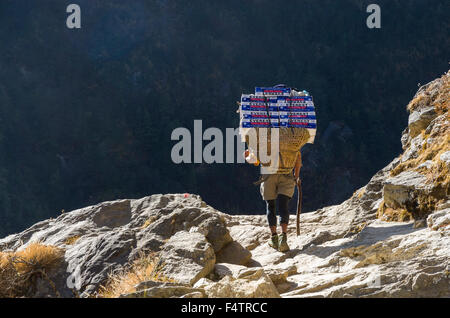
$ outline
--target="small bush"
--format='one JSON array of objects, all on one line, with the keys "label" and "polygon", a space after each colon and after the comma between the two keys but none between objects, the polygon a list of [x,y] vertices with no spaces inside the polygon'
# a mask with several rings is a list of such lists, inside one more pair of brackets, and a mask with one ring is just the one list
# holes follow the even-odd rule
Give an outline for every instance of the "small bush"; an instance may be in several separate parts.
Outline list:
[{"label": "small bush", "polygon": [[160,275],[159,272],[160,267],[159,260],[156,253],[151,253],[146,255],[142,254],[138,259],[133,262],[127,267],[118,273],[114,274],[111,274],[106,285],[100,287],[100,289],[96,296],[100,298],[117,298],[122,294],[131,293],[136,291],[135,286],[144,281],[150,281],[171,282],[173,281]]}]

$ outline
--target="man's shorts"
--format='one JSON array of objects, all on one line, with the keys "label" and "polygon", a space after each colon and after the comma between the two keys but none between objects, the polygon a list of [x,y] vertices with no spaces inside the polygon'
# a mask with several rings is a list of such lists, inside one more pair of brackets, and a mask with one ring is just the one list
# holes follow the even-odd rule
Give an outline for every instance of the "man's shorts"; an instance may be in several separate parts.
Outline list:
[{"label": "man's shorts", "polygon": [[280,193],[291,198],[293,197],[295,189],[296,182],[294,177],[292,173],[289,174],[278,174],[266,175],[264,176],[265,180],[261,183],[260,188],[260,192],[262,196],[263,200],[275,200]]}]

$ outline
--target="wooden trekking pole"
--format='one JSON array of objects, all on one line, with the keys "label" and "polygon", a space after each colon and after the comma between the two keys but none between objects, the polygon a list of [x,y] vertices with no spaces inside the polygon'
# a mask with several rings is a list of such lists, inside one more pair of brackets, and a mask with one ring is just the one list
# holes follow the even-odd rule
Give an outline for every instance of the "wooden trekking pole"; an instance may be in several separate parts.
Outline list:
[{"label": "wooden trekking pole", "polygon": [[297,205],[296,224],[296,231],[298,237],[300,234],[300,217],[302,206],[302,194],[301,179],[299,178],[298,177],[297,182],[298,198]]}]

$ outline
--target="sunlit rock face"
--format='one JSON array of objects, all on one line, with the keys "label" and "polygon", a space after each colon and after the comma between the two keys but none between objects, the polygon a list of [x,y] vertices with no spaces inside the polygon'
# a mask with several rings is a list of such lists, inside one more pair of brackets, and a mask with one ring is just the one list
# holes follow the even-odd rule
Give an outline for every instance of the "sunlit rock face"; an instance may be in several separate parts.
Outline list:
[{"label": "sunlit rock face", "polygon": [[450,155],[448,106],[450,102],[449,73],[421,88],[408,106],[411,116],[402,138],[404,153],[374,175],[368,184],[355,192],[349,199],[340,204],[301,215],[300,235],[296,237],[295,216],[291,215],[288,236],[289,251],[284,253],[276,251],[267,244],[270,236],[265,215],[228,215],[206,204],[199,196],[190,194],[159,194],[135,200],[120,200],[102,203],[63,214],[57,218],[40,222],[22,232],[0,239],[0,252],[5,253],[23,250],[32,242],[55,246],[64,250],[64,259],[59,266],[37,280],[35,290],[29,297],[56,297],[93,296],[108,280],[109,274],[117,272],[143,255],[153,253],[159,260],[152,279],[143,279],[130,292],[122,293],[121,297],[388,297],[450,297],[450,230],[449,169]]}]

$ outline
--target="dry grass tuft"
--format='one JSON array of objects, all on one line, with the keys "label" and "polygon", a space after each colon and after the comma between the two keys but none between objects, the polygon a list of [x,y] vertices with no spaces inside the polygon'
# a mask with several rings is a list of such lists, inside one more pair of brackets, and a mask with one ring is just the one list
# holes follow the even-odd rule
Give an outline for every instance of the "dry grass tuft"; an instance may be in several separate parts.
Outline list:
[{"label": "dry grass tuft", "polygon": [[[441,78],[442,84],[437,92],[436,87],[432,85],[422,91],[409,103],[408,108],[409,112],[425,107],[433,106],[439,118],[432,127],[425,129],[421,132],[423,143],[417,150],[417,157],[398,164],[390,173],[393,177],[405,171],[416,171],[425,176],[427,185],[431,185],[429,193],[424,193],[418,192],[417,196],[412,204],[393,209],[388,207],[383,203],[377,213],[378,217],[386,220],[397,221],[410,220],[412,216],[415,219],[423,218],[435,209],[438,204],[448,199],[450,193],[449,189],[450,181],[450,173],[448,165],[444,162],[440,160],[441,155],[446,152],[450,151],[450,118],[449,114],[450,100],[450,72]],[[428,161],[427,165],[422,164]]]},{"label": "dry grass tuft", "polygon": [[422,107],[424,105],[434,105],[435,109],[438,114],[442,114],[447,112],[449,108],[450,104],[450,99],[447,97],[450,93],[450,73],[448,73],[441,78],[443,82],[439,93],[435,96],[431,96],[426,90],[421,92],[421,93],[414,97],[412,101],[408,104],[407,109],[412,112],[417,109]]},{"label": "dry grass tuft", "polygon": [[392,209],[392,208],[386,206],[384,202],[384,200],[380,205],[380,206],[377,212],[377,218],[381,219],[382,221],[391,222],[407,222],[412,220],[414,216],[410,212],[403,208]]},{"label": "dry grass tuft", "polygon": [[152,216],[148,219],[147,219],[141,227],[141,229],[147,228],[150,225],[155,222],[158,218],[157,216]]},{"label": "dry grass tuft", "polygon": [[357,198],[360,199],[361,199],[364,194],[365,194],[366,189],[365,187],[361,189],[360,189],[357,194]]},{"label": "dry grass tuft", "polygon": [[450,107],[450,97],[449,99],[450,91],[450,73],[448,73],[446,77],[445,75],[443,79],[444,82],[442,91],[444,92],[440,94],[439,94],[435,100],[434,99],[434,104],[436,112],[441,115],[445,113],[449,114],[448,113],[448,111]]},{"label": "dry grass tuft", "polygon": [[136,291],[135,286],[142,282],[147,281],[174,282],[174,281],[164,277],[159,272],[161,265],[159,264],[159,260],[156,253],[151,253],[146,255],[142,254],[138,259],[133,262],[126,268],[118,273],[110,276],[107,283],[103,286],[101,286],[99,291],[96,296],[100,298],[116,298],[123,294],[131,293]]},{"label": "dry grass tuft", "polygon": [[[426,177],[426,184],[430,184],[433,185],[433,191],[426,195],[419,196],[417,199],[417,207],[413,214],[415,218],[419,217],[423,217],[435,209],[438,203],[447,199],[450,193],[450,173],[448,165],[444,162],[440,160],[440,156],[445,152],[450,151],[450,125],[448,122],[444,130],[446,133],[441,133],[437,136],[433,136],[433,142],[429,145],[425,144],[423,148],[421,149],[417,158],[406,161],[400,164],[394,169],[391,171],[391,175],[397,175],[403,171],[410,170],[414,170],[420,173]],[[422,163],[427,161],[430,160],[431,164],[428,168],[423,166],[419,168],[418,166]]]},{"label": "dry grass tuft", "polygon": [[345,236],[349,235],[353,235],[358,234],[363,231],[366,226],[367,226],[367,222],[361,222],[363,223],[353,225],[348,231]]},{"label": "dry grass tuft", "polygon": [[64,244],[68,245],[72,245],[76,243],[80,237],[81,236],[72,236],[68,238],[64,241]]},{"label": "dry grass tuft", "polygon": [[[450,151],[450,123],[441,135],[434,137],[433,143],[429,146],[426,142],[424,145],[419,151],[417,158],[411,159],[397,165],[390,173],[393,177],[397,175],[404,171],[409,170],[415,169],[421,164],[429,160],[433,161],[433,167],[439,168],[440,156],[443,152]],[[421,169],[425,176],[432,177],[432,175],[427,172],[432,172],[433,169]],[[430,177],[429,180],[433,180]]]},{"label": "dry grass tuft", "polygon": [[362,197],[365,193],[365,187],[363,187],[357,190],[352,194],[352,198],[357,198],[358,200],[362,198]]},{"label": "dry grass tuft", "polygon": [[35,284],[38,278],[44,279],[51,285],[57,296],[59,296],[52,281],[48,278],[47,273],[58,265],[63,259],[64,251],[54,246],[49,246],[38,243],[32,243],[22,250],[15,252],[0,252],[0,297],[26,297],[32,295],[35,291]]},{"label": "dry grass tuft", "polygon": [[427,102],[427,96],[423,93],[414,97],[407,106],[407,109],[412,112],[413,111],[418,108],[422,105]]},{"label": "dry grass tuft", "polygon": [[[440,156],[445,152],[450,151],[450,120],[448,111],[450,106],[450,74],[443,77],[444,84],[438,95],[433,97],[433,101],[427,99],[426,103],[434,106],[437,113],[444,116],[428,134],[425,130],[421,132],[422,138],[425,141],[423,145],[418,151],[418,156],[397,165],[390,173],[393,177],[404,171],[410,170],[414,170],[422,174],[427,177],[427,183],[432,184],[438,189],[436,199],[438,201],[442,199],[442,196],[449,196],[450,175],[448,166],[440,160]],[[412,100],[408,108],[413,111],[423,100],[426,96],[426,91]],[[427,168],[418,166],[429,160],[431,161],[431,166]]]}]

